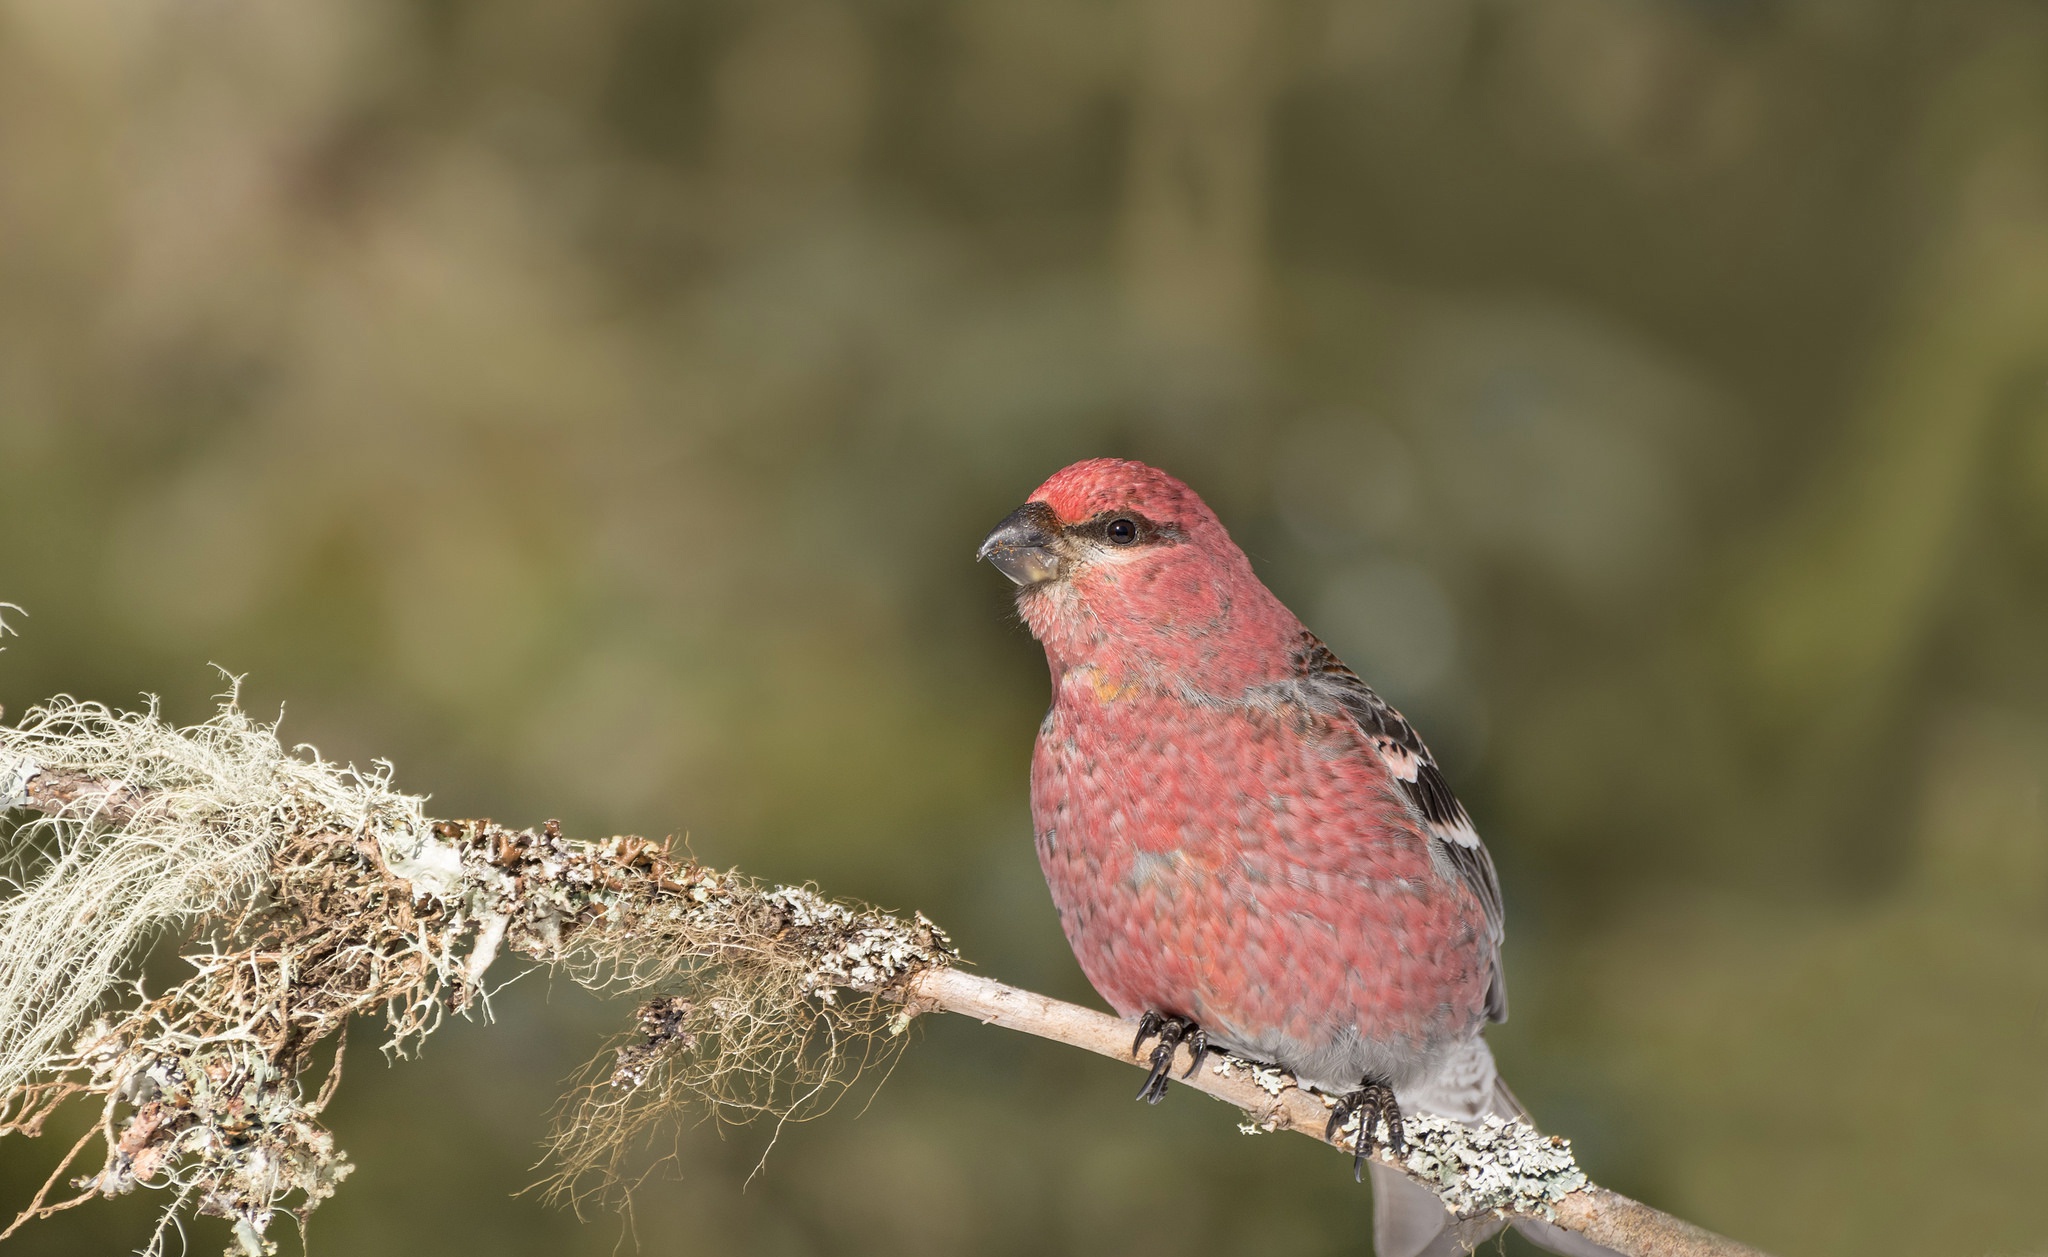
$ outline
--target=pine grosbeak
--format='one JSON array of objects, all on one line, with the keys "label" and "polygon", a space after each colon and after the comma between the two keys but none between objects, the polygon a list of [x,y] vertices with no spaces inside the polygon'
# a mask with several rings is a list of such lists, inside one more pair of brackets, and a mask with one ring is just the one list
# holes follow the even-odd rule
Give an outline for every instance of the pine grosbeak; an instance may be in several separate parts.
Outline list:
[{"label": "pine grosbeak", "polygon": [[[1182,482],[1142,463],[1098,458],[1060,470],[991,533],[979,551],[1017,585],[1017,607],[1050,663],[1053,700],[1038,733],[1031,771],[1031,805],[1039,857],[1067,937],[1089,981],[1154,1047],[1142,1099],[1158,1101],[1181,1043],[1200,1061],[1210,1046],[1286,1067],[1303,1082],[1340,1097],[1331,1130],[1357,1113],[1356,1165],[1362,1168],[1384,1122],[1388,1144],[1403,1147],[1403,1107],[1465,1120],[1521,1111],[1497,1077],[1481,1029],[1506,1017],[1501,896],[1491,857],[1420,737],[1261,583],[1212,510]],[[1431,1194],[1375,1164],[1376,1238],[1382,1257],[1462,1250],[1500,1225],[1455,1223]]]}]

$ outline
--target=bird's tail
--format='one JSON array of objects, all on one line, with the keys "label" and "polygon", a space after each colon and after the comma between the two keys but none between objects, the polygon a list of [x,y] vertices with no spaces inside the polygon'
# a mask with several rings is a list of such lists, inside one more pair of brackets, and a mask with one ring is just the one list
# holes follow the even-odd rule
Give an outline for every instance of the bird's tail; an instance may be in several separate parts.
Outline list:
[{"label": "bird's tail", "polygon": [[[1376,1161],[1369,1163],[1374,1201],[1374,1240],[1377,1257],[1462,1257],[1498,1234],[1507,1223],[1491,1216],[1460,1220],[1452,1215],[1433,1192],[1394,1169]],[[1527,1109],[1499,1077],[1485,1040],[1475,1036],[1426,1084],[1398,1095],[1403,1112],[1427,1112],[1465,1122],[1476,1122],[1489,1113],[1505,1118],[1531,1122]],[[1517,1217],[1512,1223],[1528,1240],[1549,1251],[1569,1257],[1618,1257],[1613,1251],[1539,1219]]]}]

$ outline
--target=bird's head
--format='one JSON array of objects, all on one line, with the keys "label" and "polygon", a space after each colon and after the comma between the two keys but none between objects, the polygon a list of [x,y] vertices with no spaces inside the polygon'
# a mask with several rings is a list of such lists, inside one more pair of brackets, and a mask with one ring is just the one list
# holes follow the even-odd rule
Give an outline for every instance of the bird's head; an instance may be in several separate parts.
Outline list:
[{"label": "bird's head", "polygon": [[1110,654],[1124,664],[1141,667],[1197,662],[1189,655],[1211,654],[1232,635],[1280,621],[1300,627],[1255,577],[1247,560],[1214,513],[1193,490],[1169,474],[1139,462],[1104,458],[1075,463],[1052,476],[987,536],[978,552],[1018,586],[1019,611],[1058,669],[1062,664],[1103,663]]}]

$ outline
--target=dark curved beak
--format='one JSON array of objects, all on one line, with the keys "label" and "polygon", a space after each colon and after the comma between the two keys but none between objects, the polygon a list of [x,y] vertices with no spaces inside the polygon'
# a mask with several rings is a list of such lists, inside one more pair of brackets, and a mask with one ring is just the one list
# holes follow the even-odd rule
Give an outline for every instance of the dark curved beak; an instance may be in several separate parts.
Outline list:
[{"label": "dark curved beak", "polygon": [[1020,586],[1034,585],[1057,578],[1061,574],[1062,560],[1054,548],[1059,522],[1051,507],[1033,501],[1018,509],[998,524],[978,549],[976,558],[988,560],[1011,581]]}]

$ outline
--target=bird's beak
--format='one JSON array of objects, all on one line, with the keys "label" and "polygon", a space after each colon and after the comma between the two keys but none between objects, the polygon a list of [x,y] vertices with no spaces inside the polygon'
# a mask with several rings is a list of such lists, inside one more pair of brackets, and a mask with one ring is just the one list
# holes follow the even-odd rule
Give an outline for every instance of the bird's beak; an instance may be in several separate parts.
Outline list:
[{"label": "bird's beak", "polygon": [[1032,502],[1018,509],[998,524],[981,545],[975,557],[989,561],[1016,585],[1029,586],[1057,578],[1062,572],[1062,559],[1054,548],[1059,521],[1051,508],[1042,503]]}]

